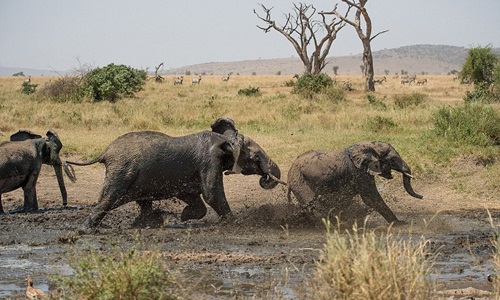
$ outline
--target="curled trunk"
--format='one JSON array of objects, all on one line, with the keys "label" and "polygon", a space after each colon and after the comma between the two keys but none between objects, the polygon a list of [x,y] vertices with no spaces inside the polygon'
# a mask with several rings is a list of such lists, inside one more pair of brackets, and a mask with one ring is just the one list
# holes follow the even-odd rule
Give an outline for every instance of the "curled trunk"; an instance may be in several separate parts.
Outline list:
[{"label": "curled trunk", "polygon": [[281,173],[279,168],[273,161],[269,159],[268,164],[265,168],[261,168],[264,170],[269,171],[264,175],[260,178],[259,183],[262,188],[267,189],[272,189],[277,186],[279,182],[275,180],[281,178]]},{"label": "curled trunk", "polygon": [[423,197],[422,195],[418,194],[414,191],[412,187],[411,182],[412,175],[411,170],[407,164],[402,160],[401,161],[402,165],[401,166],[401,170],[397,170],[400,171],[403,175],[403,185],[407,193],[413,197],[420,199],[424,198]]}]

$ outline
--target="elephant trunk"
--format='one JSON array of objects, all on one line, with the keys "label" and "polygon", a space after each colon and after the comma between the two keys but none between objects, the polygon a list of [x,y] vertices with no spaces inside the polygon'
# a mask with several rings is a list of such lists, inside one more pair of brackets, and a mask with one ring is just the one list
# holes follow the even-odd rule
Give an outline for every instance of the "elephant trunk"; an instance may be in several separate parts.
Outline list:
[{"label": "elephant trunk", "polygon": [[54,164],[53,167],[55,171],[58,183],[60,189],[63,202],[63,206],[66,206],[67,204],[67,192],[65,186],[63,175],[62,166],[61,164]]},{"label": "elephant trunk", "polygon": [[420,199],[424,198],[423,197],[422,195],[418,194],[414,191],[412,187],[411,182],[412,175],[411,170],[407,164],[402,160],[401,170],[397,170],[402,173],[403,179],[403,185],[407,193],[413,197]]},{"label": "elephant trunk", "polygon": [[267,189],[272,189],[277,186],[278,183],[283,183],[283,182],[279,180],[281,176],[281,173],[279,167],[270,159],[269,159],[266,166],[261,167],[262,170],[264,170],[265,174],[260,178],[259,183],[262,188]]}]

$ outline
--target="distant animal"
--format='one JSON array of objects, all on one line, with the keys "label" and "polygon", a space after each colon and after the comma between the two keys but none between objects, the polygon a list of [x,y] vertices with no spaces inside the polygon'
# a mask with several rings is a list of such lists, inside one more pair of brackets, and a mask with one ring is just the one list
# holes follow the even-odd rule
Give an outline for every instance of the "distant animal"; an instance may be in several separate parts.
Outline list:
[{"label": "distant animal", "polygon": [[423,85],[427,84],[427,79],[420,79],[415,83],[418,85]]},{"label": "distant animal", "polygon": [[295,79],[299,79],[300,75],[299,77],[299,74],[296,74],[292,77]]},{"label": "distant animal", "polygon": [[393,147],[387,143],[381,142],[361,142],[344,149],[335,151],[323,150],[311,150],[297,157],[290,167],[287,179],[288,183],[288,198],[290,202],[292,194],[296,197],[303,210],[318,214],[322,217],[329,216],[331,212],[337,214],[341,212],[348,212],[355,196],[359,195],[365,204],[379,213],[390,223],[401,223],[396,216],[383,200],[377,188],[374,175],[377,175],[392,180],[391,170],[395,170],[403,174],[403,185],[407,193],[416,198],[422,198],[422,196],[414,192],[410,181],[412,177],[410,168]]},{"label": "distant animal", "polygon": [[28,84],[29,83],[31,82],[31,76],[29,76],[25,78],[24,83]]},{"label": "distant animal", "polygon": [[84,166],[99,162],[105,164],[106,176],[98,202],[85,224],[85,229],[97,226],[108,212],[128,202],[136,201],[142,210],[139,218],[148,217],[152,210],[151,201],[176,197],[187,204],[181,215],[181,221],[203,218],[207,212],[205,201],[222,219],[233,218],[223,187],[223,173],[229,174],[238,173],[245,175],[257,174],[261,176],[259,183],[263,189],[272,189],[278,184],[281,174],[279,168],[255,141],[238,133],[232,120],[227,118],[220,118],[212,124],[213,131],[204,131],[175,138],[159,132],[148,131],[128,133],[119,137],[109,145],[102,154],[88,162],[68,162],[66,163]]},{"label": "distant animal", "polygon": [[382,78],[377,78],[372,81],[375,83],[383,84],[382,83],[382,82],[387,81],[385,76]]},{"label": "distant animal", "polygon": [[196,85],[195,84],[199,85],[200,81],[201,83],[202,76],[200,75],[197,77],[192,78],[192,85]]},{"label": "distant animal", "polygon": [[175,77],[174,80],[174,85],[178,85],[178,84],[182,85],[184,77],[185,76],[178,76],[180,77]]},{"label": "distant animal", "polygon": [[39,289],[34,288],[33,285],[33,281],[32,279],[29,275],[25,277],[25,279],[27,282],[26,295],[27,299],[32,300],[34,300],[47,299],[47,298],[43,291]]},{"label": "distant animal", "polygon": [[[60,159],[59,154],[62,147],[62,143],[54,130],[50,130],[46,133],[47,137],[45,138],[26,130],[21,130],[11,136],[9,141],[0,143],[0,193],[10,192],[18,188],[22,188],[24,193],[24,204],[22,210],[23,212],[38,210],[38,205],[36,191],[36,184],[41,168],[42,164],[52,165],[55,171],[62,197],[63,202],[63,206],[67,206],[67,194],[64,182],[63,173],[63,166],[66,173],[71,180],[75,180],[74,175]],[[0,198],[0,213],[4,213]]]},{"label": "distant animal", "polygon": [[222,79],[223,82],[227,82],[230,78],[230,74],[223,76]]}]

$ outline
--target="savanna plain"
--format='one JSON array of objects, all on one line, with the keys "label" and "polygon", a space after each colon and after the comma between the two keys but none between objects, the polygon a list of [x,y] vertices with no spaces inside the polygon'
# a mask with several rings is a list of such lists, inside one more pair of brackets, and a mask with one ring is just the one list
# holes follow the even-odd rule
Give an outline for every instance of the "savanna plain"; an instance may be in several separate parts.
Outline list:
[{"label": "savanna plain", "polygon": [[[52,168],[44,165],[37,185],[39,212],[0,215],[0,298],[24,299],[25,276],[30,275],[38,288],[42,289],[54,299],[65,299],[64,277],[76,277],[82,266],[104,266],[110,257],[116,260],[139,255],[140,259],[162,266],[162,274],[169,273],[164,288],[179,299],[329,299],[329,292],[322,293],[321,272],[325,273],[329,249],[360,233],[391,238],[414,249],[425,248],[420,259],[429,263],[425,277],[432,283],[429,294],[405,299],[495,299],[497,292],[495,275],[497,226],[500,212],[500,150],[498,146],[477,146],[434,133],[436,114],[440,109],[464,106],[464,94],[474,87],[461,84],[450,76],[426,76],[426,85],[402,85],[398,79],[387,76],[387,81],[376,85],[376,93],[365,94],[361,76],[337,76],[336,81],[352,81],[353,91],[344,91],[342,99],[324,93],[308,99],[293,93],[285,83],[293,79],[288,75],[257,76],[232,76],[226,83],[218,76],[204,76],[199,85],[191,85],[187,79],[183,85],[174,85],[171,77],[160,83],[148,79],[143,90],[131,98],[110,102],[57,102],[19,93],[24,77],[0,77],[0,141],[7,141],[10,135],[20,129],[27,129],[42,135],[49,129],[54,129],[63,143],[61,159],[82,161],[95,157],[120,135],[132,131],[153,130],[176,136],[208,130],[215,119],[225,116],[233,119],[239,132],[254,139],[279,166],[285,182],[289,167],[297,156],[310,149],[341,149],[361,141],[382,141],[390,143],[410,166],[414,176],[412,186],[424,199],[415,199],[405,193],[399,173],[392,180],[376,179],[379,191],[388,205],[406,225],[391,227],[377,212],[367,211],[367,216],[337,224],[303,218],[296,200],[287,201],[286,186],[280,185],[271,190],[260,189],[257,176],[229,175],[224,177],[225,192],[236,219],[233,223],[220,223],[217,216],[211,209],[203,220],[180,223],[180,214],[185,204],[174,199],[154,202],[155,213],[162,217],[162,223],[146,225],[133,223],[139,211],[136,203],[130,203],[110,212],[96,230],[84,233],[78,230],[97,201],[106,170],[102,164],[75,168],[77,182],[66,181],[69,207],[62,209],[60,192]],[[393,283],[382,282],[381,278],[366,276],[365,282],[380,282],[382,288],[366,299],[404,299],[401,295],[385,294]],[[21,207],[23,200],[22,190],[2,194],[3,207],[7,211]],[[45,76],[31,78],[39,88],[58,78]],[[241,95],[238,91],[258,87],[260,94],[252,96]],[[499,104],[484,104],[499,113]],[[362,277],[370,272],[369,267],[356,276]],[[124,299],[117,290],[113,299]],[[404,102],[405,96],[420,100]],[[149,299],[168,298],[158,294]],[[339,267],[332,274],[343,271]]]}]

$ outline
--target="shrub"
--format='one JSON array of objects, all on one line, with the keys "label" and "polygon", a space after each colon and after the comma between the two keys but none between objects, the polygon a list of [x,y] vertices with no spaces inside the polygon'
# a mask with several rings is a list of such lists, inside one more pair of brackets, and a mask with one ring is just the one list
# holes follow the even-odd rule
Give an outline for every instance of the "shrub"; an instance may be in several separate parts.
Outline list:
[{"label": "shrub", "polygon": [[[387,108],[387,106],[381,101],[376,98],[375,94],[371,93],[367,93],[366,96],[369,102],[370,106],[376,109],[381,110],[386,110]],[[385,95],[384,98],[385,100]]]},{"label": "shrub", "polygon": [[293,88],[292,93],[298,94],[306,98],[310,99],[316,94],[324,92],[326,88],[333,86],[333,80],[326,74],[321,73],[319,74],[305,74],[299,77]]},{"label": "shrub", "polygon": [[478,146],[483,146],[500,145],[500,115],[490,106],[478,103],[473,103],[455,107],[443,107],[434,113],[434,131],[436,135],[445,137],[455,142],[468,144]]},{"label": "shrub", "polygon": [[106,254],[93,251],[79,258],[69,265],[75,270],[75,275],[56,278],[60,285],[64,287],[65,295],[65,299],[100,299],[104,300],[109,299],[151,299],[151,295],[154,295],[154,299],[177,299],[172,295],[175,287],[173,280],[162,263],[162,259],[160,255],[147,251],[140,251],[133,247],[128,251],[124,253],[118,250]]},{"label": "shrub", "polygon": [[333,85],[324,89],[324,94],[327,100],[332,102],[335,103],[345,102],[346,100],[345,89],[342,87],[337,85]]},{"label": "shrub", "polygon": [[23,94],[28,94],[26,95],[32,94],[36,92],[37,84],[31,84],[28,82],[23,82],[21,90],[22,95]]},{"label": "shrub", "polygon": [[427,100],[428,96],[429,95],[417,92],[414,92],[410,94],[404,94],[394,95],[394,103],[396,107],[403,109],[413,106],[417,106],[423,103]]},{"label": "shrub", "polygon": [[61,77],[54,81],[48,84],[41,88],[37,94],[42,97],[44,97],[56,102],[64,102],[68,101],[77,102],[81,102],[84,97],[84,93],[82,92],[81,85],[82,78],[78,77],[74,77],[64,76],[66,77]]},{"label": "shrub", "polygon": [[366,127],[368,129],[374,132],[378,132],[391,129],[397,127],[397,124],[390,118],[379,116],[374,116],[376,117],[371,117],[367,120]]},{"label": "shrub", "polygon": [[238,92],[238,95],[249,96],[260,96],[261,94],[259,87],[255,87],[249,86],[249,87],[244,89],[240,89]]},{"label": "shrub", "polygon": [[134,95],[134,93],[140,91],[145,83],[147,76],[147,72],[143,70],[138,70],[122,65],[109,64],[108,66],[92,70],[84,76],[84,81],[83,88],[90,96],[95,101],[101,101],[105,100],[113,102],[122,97],[130,97]]},{"label": "shrub", "polygon": [[341,234],[340,229],[332,230],[330,222],[326,220],[327,232],[327,240],[322,252],[314,275],[308,283],[311,290],[311,299],[430,299],[433,291],[433,285],[429,278],[431,266],[426,248],[428,243],[424,238],[419,240],[405,239],[398,240],[389,232],[381,234],[354,226],[352,230]]}]

